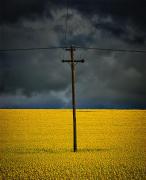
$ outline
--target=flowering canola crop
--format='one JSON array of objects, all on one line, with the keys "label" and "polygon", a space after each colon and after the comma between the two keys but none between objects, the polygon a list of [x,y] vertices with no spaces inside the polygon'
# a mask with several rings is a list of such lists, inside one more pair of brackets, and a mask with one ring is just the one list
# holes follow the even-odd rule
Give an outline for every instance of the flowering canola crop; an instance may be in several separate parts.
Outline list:
[{"label": "flowering canola crop", "polygon": [[72,110],[12,110],[0,110],[0,179],[6,180],[11,179],[36,179],[45,180],[54,179],[73,179],[78,180],[95,179],[104,180],[109,179],[114,180],[128,180],[133,179],[142,180],[146,179],[146,110],[77,110],[77,138],[78,150],[75,154],[73,151],[73,140],[72,131],[73,127],[72,122]]}]

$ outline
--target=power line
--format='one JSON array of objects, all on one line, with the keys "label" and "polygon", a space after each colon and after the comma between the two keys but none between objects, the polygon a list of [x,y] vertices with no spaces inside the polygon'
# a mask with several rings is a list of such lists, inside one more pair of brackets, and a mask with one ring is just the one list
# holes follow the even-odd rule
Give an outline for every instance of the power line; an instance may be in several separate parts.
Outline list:
[{"label": "power line", "polygon": [[66,12],[65,25],[65,43],[67,46],[67,42],[68,38],[67,40],[68,32],[68,24],[69,10],[69,0],[66,0]]},{"label": "power line", "polygon": [[20,51],[31,51],[44,50],[50,50],[63,49],[67,47],[41,47],[39,48],[23,48],[9,49],[0,49],[0,53],[4,53],[3,52],[5,53],[7,52]]},{"label": "power line", "polygon": [[140,49],[123,49],[109,48],[105,48],[91,47],[75,47],[79,49],[91,50],[106,51],[118,52],[122,52],[135,53],[146,53],[146,50]]},{"label": "power line", "polygon": [[[104,51],[115,52],[131,53],[146,53],[146,50],[140,49],[122,49],[110,48],[106,48],[90,47],[86,47],[76,46],[72,46],[77,49],[90,50]],[[65,46],[59,46],[57,47],[44,47],[40,48],[42,47],[38,48],[24,48],[8,49],[0,49],[0,53],[4,53],[18,51],[35,51],[39,50],[37,51],[46,50],[52,50],[63,49],[63,50],[69,47]]]}]

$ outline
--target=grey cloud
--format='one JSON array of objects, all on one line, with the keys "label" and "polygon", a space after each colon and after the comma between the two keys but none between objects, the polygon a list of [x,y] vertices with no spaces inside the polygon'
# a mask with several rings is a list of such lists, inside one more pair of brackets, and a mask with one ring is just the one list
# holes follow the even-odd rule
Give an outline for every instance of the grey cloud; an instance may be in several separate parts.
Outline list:
[{"label": "grey cloud", "polygon": [[38,94],[40,93],[35,93],[30,97],[26,96],[19,91],[17,94],[18,95],[3,95],[1,96],[0,107],[1,108],[5,107],[6,108],[46,108],[50,107],[53,108],[65,108],[67,106],[68,102],[69,101],[65,98],[65,94],[64,92],[60,92],[56,94],[54,91],[52,91],[48,93],[44,93]]},{"label": "grey cloud", "polygon": [[[100,104],[121,104],[119,105],[127,104],[135,106],[135,104],[146,104],[146,84],[143,82],[146,82],[145,70],[146,66],[145,59],[144,55],[143,58],[138,55],[134,57],[129,54],[121,56],[120,54],[112,55],[107,57],[103,56],[99,56],[96,59],[94,54],[87,56],[87,62],[90,58],[90,63],[88,63],[87,68],[79,79],[77,91],[78,91],[78,98],[79,104],[92,104],[96,104],[96,106]],[[143,66],[143,69],[138,67]],[[133,64],[132,62],[133,59]]]},{"label": "grey cloud", "polygon": [[[71,76],[69,64],[62,64],[60,59],[66,59],[70,58],[66,51],[62,50],[52,51],[15,52],[6,54],[0,54],[0,89],[1,107],[15,106],[22,107],[70,107],[71,103]],[[85,58],[86,64],[77,64],[77,89],[77,103],[78,107],[92,107],[102,105],[123,105],[146,106],[145,100],[146,98],[146,89],[145,85],[146,77],[145,67],[146,68],[145,54],[133,54],[102,53],[98,51],[93,51],[77,50],[75,53],[75,59]],[[51,18],[47,17],[40,17],[34,20],[30,19],[24,19],[13,24],[5,24],[1,25],[1,32],[3,32],[4,36],[2,36],[4,44],[0,44],[1,48],[34,47],[60,46],[65,43],[64,40],[64,31],[65,9],[54,9],[51,13]],[[94,23],[87,17],[82,15],[79,11],[72,9],[73,14],[70,18],[68,36],[68,43],[70,44],[100,47],[127,48],[132,49],[144,48],[144,44],[134,43],[130,43],[122,40],[126,38],[125,33],[121,33],[122,38],[103,31],[104,27],[98,28],[95,27],[95,23],[102,23],[99,16],[94,17]],[[128,39],[132,40],[136,32],[141,32],[138,30],[133,32],[129,26],[122,31],[127,31]],[[105,21],[109,21],[111,24],[115,24],[112,18],[103,17],[104,26],[106,25]],[[111,31],[114,26],[110,27]]]},{"label": "grey cloud", "polygon": [[[130,43],[135,43],[144,44],[146,36],[145,31],[146,33],[146,4],[145,0],[117,0],[119,1],[113,0],[89,0],[91,1],[83,0],[75,0],[73,1],[68,1],[69,9],[73,9],[78,11],[79,13],[83,15],[83,18],[89,18],[90,21],[96,14],[99,18],[101,22],[93,22],[97,29],[101,29],[106,32],[110,32],[113,36],[120,36],[126,41]],[[18,1],[20,0],[10,1],[9,0],[5,1],[1,0],[1,6],[2,8],[0,12],[0,18],[1,16],[0,22],[3,24],[11,23],[10,24],[22,21],[22,20],[27,19],[34,21],[42,17],[49,17],[53,19],[51,12],[53,10],[62,9],[66,9],[66,0],[60,0],[62,1],[54,0],[35,0],[37,1],[32,0]],[[127,25],[131,27],[135,33],[132,38],[127,38],[128,34],[126,29]],[[109,16],[112,20],[111,22],[105,23],[105,19],[109,18]]]}]

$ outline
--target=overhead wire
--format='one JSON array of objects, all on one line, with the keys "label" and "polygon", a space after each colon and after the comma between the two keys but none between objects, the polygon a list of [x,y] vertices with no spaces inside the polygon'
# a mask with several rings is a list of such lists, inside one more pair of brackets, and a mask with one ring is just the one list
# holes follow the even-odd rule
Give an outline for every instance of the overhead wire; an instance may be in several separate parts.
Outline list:
[{"label": "overhead wire", "polygon": [[10,49],[0,49],[0,53],[7,52],[21,51],[30,51],[43,50],[53,50],[67,48],[65,47],[43,47],[37,48],[38,47],[34,48],[20,48],[12,49],[14,48]]},{"label": "overhead wire", "polygon": [[[68,0],[66,0],[66,8],[65,17],[64,15],[65,19],[65,22],[64,20],[65,25],[64,26],[65,29],[64,32],[65,30],[64,35],[64,43],[66,47],[68,44],[68,24],[69,10],[69,4]],[[61,59],[65,59],[66,54],[64,50],[63,54],[63,58]],[[65,50],[66,48],[67,47],[62,48]]]},{"label": "overhead wire", "polygon": [[65,24],[65,44],[67,47],[68,41],[68,25],[69,11],[69,0],[66,0],[66,11]]},{"label": "overhead wire", "polygon": [[130,53],[146,53],[146,50],[142,49],[122,49],[110,48],[106,48],[92,47],[85,47],[77,46],[79,47],[75,47],[79,49],[90,50],[104,51],[119,52],[124,52],[127,53],[125,52]]},{"label": "overhead wire", "polygon": [[[65,46],[47,47],[42,47],[26,48],[18,48],[0,49],[0,54],[4,53],[22,51],[33,51],[50,50],[64,49],[68,48],[68,31],[69,27],[68,27],[69,11],[69,0],[66,0],[66,9],[65,26],[65,31],[64,35],[65,41]],[[113,52],[130,53],[146,53],[146,50],[142,49],[124,49],[108,48],[91,47],[77,46],[73,46],[74,48],[79,49],[88,50],[92,50],[108,52]]]},{"label": "overhead wire", "polygon": [[[106,48],[92,47],[88,47],[76,46],[72,46],[77,49],[90,50],[105,51],[118,52],[133,53],[146,53],[146,50],[142,49],[122,49],[110,48]],[[33,48],[24,48],[8,49],[0,49],[0,53],[10,52],[19,51],[29,51],[44,50],[50,50],[65,49],[69,47],[67,46],[57,46],[59,47],[55,46],[57,47],[49,47]]]}]

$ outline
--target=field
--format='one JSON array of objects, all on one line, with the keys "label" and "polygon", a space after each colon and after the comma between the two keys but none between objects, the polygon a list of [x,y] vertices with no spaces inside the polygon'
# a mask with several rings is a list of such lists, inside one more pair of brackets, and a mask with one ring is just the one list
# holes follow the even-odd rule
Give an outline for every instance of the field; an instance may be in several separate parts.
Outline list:
[{"label": "field", "polygon": [[133,180],[135,179],[140,180],[146,179],[146,110],[77,110],[77,126],[78,148],[78,152],[72,152],[72,143],[73,139],[72,134],[72,114],[71,110],[0,110],[0,179],[6,180],[11,179],[16,179],[20,180],[29,179],[38,179],[42,180],[57,179],[73,179],[78,180],[95,179],[104,180],[108,179]]}]

